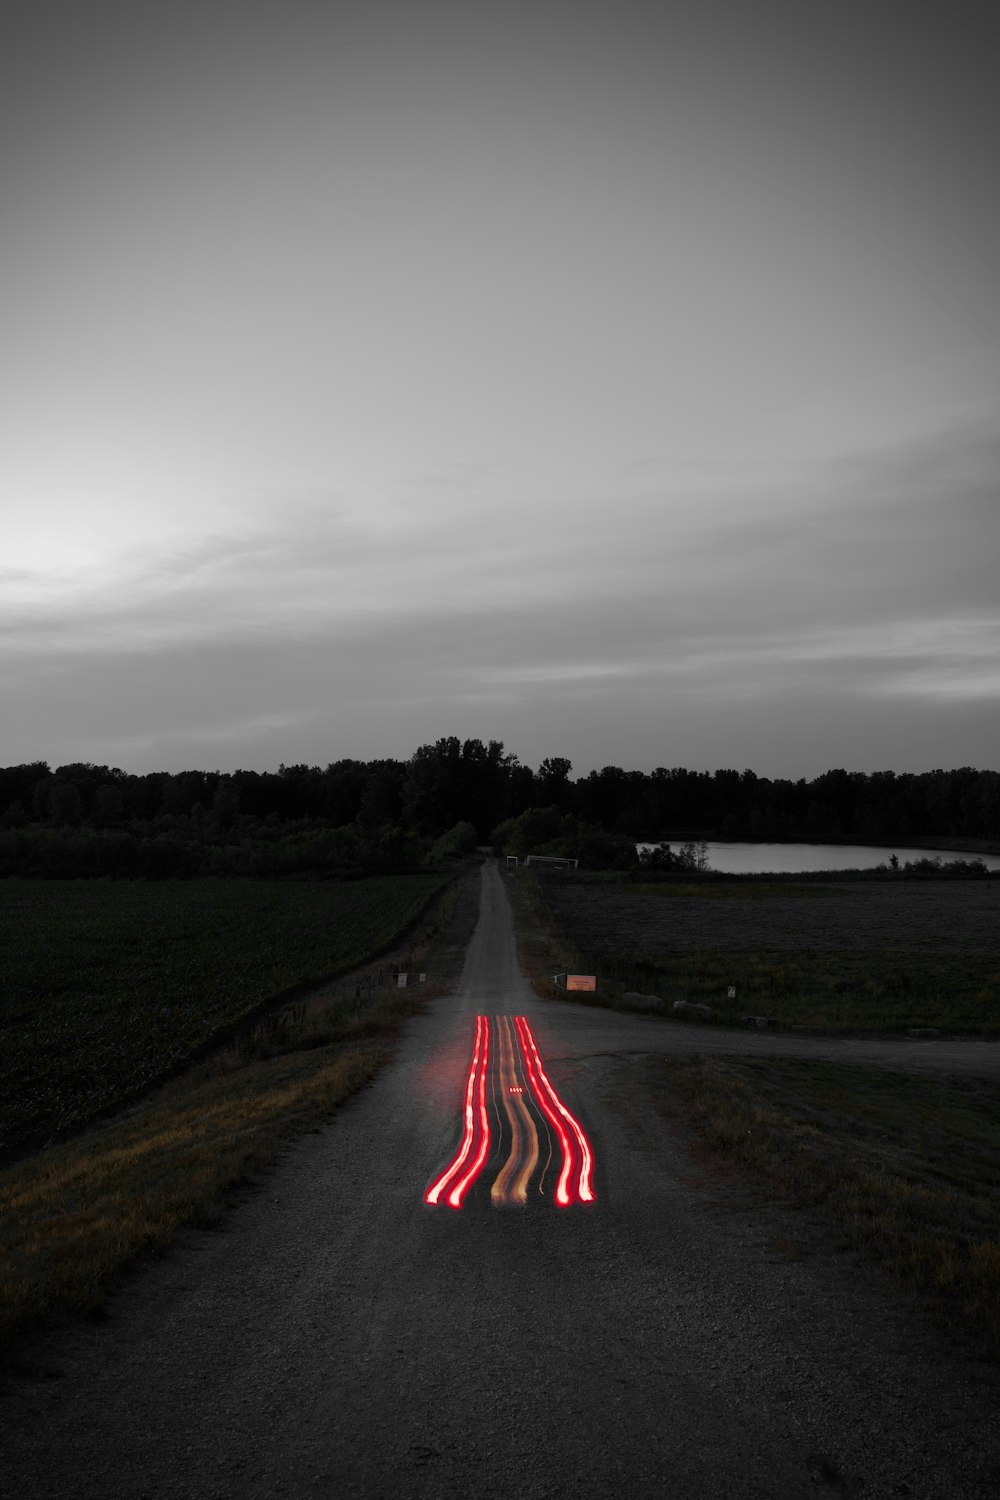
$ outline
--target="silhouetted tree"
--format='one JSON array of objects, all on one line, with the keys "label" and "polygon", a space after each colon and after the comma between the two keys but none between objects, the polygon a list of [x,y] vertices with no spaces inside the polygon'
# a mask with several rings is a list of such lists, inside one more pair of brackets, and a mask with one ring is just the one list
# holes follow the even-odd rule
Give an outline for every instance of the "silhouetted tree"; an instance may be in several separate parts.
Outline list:
[{"label": "silhouetted tree", "polygon": [[57,825],[77,826],[83,819],[83,801],[79,790],[74,782],[64,780],[58,776],[54,779],[49,792],[48,802],[50,820]]},{"label": "silhouetted tree", "polygon": [[540,763],[535,780],[535,800],[538,806],[558,806],[569,812],[571,807],[572,789],[569,778],[572,767],[571,761],[561,757],[547,757]]}]

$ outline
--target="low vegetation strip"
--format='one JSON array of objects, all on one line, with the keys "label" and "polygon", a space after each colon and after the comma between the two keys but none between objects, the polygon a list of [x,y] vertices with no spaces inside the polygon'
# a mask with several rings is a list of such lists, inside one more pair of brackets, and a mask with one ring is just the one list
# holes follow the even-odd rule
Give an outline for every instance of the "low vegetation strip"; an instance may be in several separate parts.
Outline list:
[{"label": "low vegetation strip", "polygon": [[819,1210],[844,1244],[879,1262],[900,1285],[919,1296],[946,1325],[972,1337],[984,1354],[1000,1356],[1000,1092],[994,1084],[973,1080],[931,1081],[845,1064],[785,1059],[692,1058],[655,1060],[651,1075],[661,1109],[672,1119],[682,1118],[693,1128],[699,1154],[735,1165],[775,1186],[795,1204]]},{"label": "low vegetation strip", "polygon": [[938,1030],[982,1036],[1000,1036],[1000,967],[994,961],[972,958],[933,959],[908,953],[822,951],[792,952],[780,950],[727,953],[710,950],[658,958],[655,962],[604,954],[593,962],[605,978],[605,997],[616,988],[626,995],[634,991],[656,994],[666,1015],[677,1001],[709,1007],[714,1021],[739,1025],[745,1014],[764,1016],[772,1028],[803,1026],[831,1032]]},{"label": "low vegetation strip", "polygon": [[631,888],[636,894],[678,899],[760,901],[768,900],[837,899],[841,894],[836,887],[826,884],[808,884],[748,881],[743,877],[703,878],[697,883],[684,883],[676,881],[631,881]]},{"label": "low vegetation strip", "polygon": [[346,1001],[333,1005],[324,1016],[304,1018],[299,1035],[282,1032],[278,1055],[242,1057],[232,1054],[204,1062],[125,1117],[0,1171],[0,1347],[14,1360],[22,1358],[27,1338],[38,1328],[69,1316],[95,1313],[126,1267],[142,1256],[162,1251],[181,1224],[213,1225],[230,1189],[273,1160],[284,1138],[315,1126],[367,1082],[392,1054],[397,1023],[422,1003],[389,991],[358,1019]]},{"label": "low vegetation strip", "polygon": [[0,1015],[0,1160],[89,1122],[142,1093],[271,996],[344,972],[384,949],[409,926],[451,877],[447,874],[408,874],[342,882],[221,881],[95,882],[6,880],[0,883],[0,954],[4,975]]}]

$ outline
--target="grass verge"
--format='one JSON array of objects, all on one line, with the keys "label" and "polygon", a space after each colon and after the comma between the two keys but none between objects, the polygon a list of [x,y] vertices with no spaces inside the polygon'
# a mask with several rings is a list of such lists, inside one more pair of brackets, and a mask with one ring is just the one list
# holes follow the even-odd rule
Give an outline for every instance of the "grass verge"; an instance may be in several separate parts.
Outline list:
[{"label": "grass verge", "polygon": [[399,1027],[430,995],[387,990],[358,1016],[349,1001],[339,1001],[321,1012],[305,1014],[268,1036],[258,1036],[250,1049],[233,1050],[206,1061],[124,1117],[0,1172],[0,1347],[8,1363],[16,1363],[40,1329],[71,1317],[95,1314],[128,1267],[146,1255],[162,1252],[179,1226],[212,1224],[221,1213],[228,1192],[274,1160],[284,1139],[317,1127],[345,1100],[365,1086],[392,1056]]},{"label": "grass verge", "polygon": [[[566,993],[550,981],[552,974],[572,967],[575,954],[558,931],[554,915],[546,904],[538,880],[532,875],[524,873],[514,878],[507,877],[506,886],[515,919],[515,931],[519,966],[537,994],[545,998],[567,998]],[[608,1003],[595,996],[588,998],[593,1003]]]},{"label": "grass verge", "polygon": [[651,992],[660,997],[663,1014],[670,1013],[676,1000],[709,1006],[716,1021],[738,1025],[745,1014],[763,1015],[776,1027],[801,1025],[826,1031],[868,1031],[902,1033],[910,1029],[932,1028],[986,1037],[1000,1037],[1000,971],[996,959],[970,955],[931,956],[914,952],[871,950],[754,949],[730,952],[709,948],[645,959],[637,955],[593,961],[590,972],[601,972],[604,1003],[622,1004],[622,995],[630,991]]},{"label": "grass verge", "polygon": [[1000,1089],[980,1080],[927,1080],[845,1064],[785,1059],[694,1059],[656,1059],[654,1077],[659,1108],[671,1119],[682,1117],[695,1133],[695,1153],[710,1163],[726,1162],[776,1188],[795,1205],[818,1210],[844,1243],[879,1263],[898,1285],[914,1295],[950,1331],[971,1337],[979,1352],[996,1360],[1000,1349]]}]

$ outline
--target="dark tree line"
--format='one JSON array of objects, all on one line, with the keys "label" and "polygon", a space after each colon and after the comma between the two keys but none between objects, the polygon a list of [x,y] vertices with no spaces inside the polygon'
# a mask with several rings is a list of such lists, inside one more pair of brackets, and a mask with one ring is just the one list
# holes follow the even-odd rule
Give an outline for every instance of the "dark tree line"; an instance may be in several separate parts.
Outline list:
[{"label": "dark tree line", "polygon": [[773,780],[727,768],[712,772],[662,768],[646,773],[609,766],[574,780],[570,760],[549,757],[534,771],[498,742],[445,738],[419,747],[408,760],[338,760],[325,766],[281,765],[276,772],[194,770],[136,775],[106,766],[75,762],[54,769],[43,761],[0,769],[0,874],[293,874],[407,867],[452,856],[521,820],[519,838],[537,823],[584,842],[594,858],[621,850],[622,842],[679,837],[883,841],[929,838],[1000,841],[1000,773],[969,768],[912,774],[829,771],[811,781]]},{"label": "dark tree line", "polygon": [[875,841],[932,837],[990,840],[1000,839],[1000,773],[969,768],[912,773],[828,771],[810,781],[761,778],[751,771],[717,770],[713,773],[659,768],[647,774],[607,767],[574,784],[577,811],[619,831],[650,839],[664,832],[695,830],[709,837],[725,838]]}]

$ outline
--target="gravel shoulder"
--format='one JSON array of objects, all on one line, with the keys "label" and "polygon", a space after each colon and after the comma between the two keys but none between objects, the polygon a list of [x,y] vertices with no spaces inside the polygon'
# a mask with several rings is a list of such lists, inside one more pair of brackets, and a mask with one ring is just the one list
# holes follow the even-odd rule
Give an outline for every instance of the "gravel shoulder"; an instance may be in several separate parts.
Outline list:
[{"label": "gravel shoulder", "polygon": [[[686,1497],[915,1496],[929,1500],[994,1495],[1000,1490],[997,1374],[920,1322],[914,1310],[797,1216],[740,1185],[706,1175],[652,1104],[644,1077],[649,1057],[684,1048],[776,1051],[775,1039],[625,1016],[536,998],[518,969],[506,890],[492,863],[481,871],[481,916],[454,989],[408,1023],[397,1061],[318,1133],[290,1146],[277,1168],[241,1196],[219,1230],[185,1232],[168,1255],[135,1275],[109,1306],[107,1320],[52,1337],[0,1400],[0,1461],[10,1492],[25,1498],[368,1496]],[[478,1188],[460,1213],[425,1208],[421,1194],[454,1147],[474,1016],[480,1010],[528,1014],[557,1088],[583,1120],[596,1147],[598,1202],[590,1208],[495,1211]],[[1000,1050],[981,1043],[829,1042],[783,1037],[780,1051],[920,1067],[997,1066]]]}]

